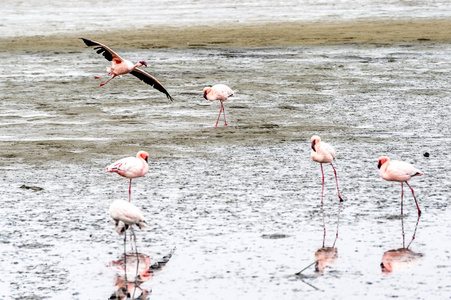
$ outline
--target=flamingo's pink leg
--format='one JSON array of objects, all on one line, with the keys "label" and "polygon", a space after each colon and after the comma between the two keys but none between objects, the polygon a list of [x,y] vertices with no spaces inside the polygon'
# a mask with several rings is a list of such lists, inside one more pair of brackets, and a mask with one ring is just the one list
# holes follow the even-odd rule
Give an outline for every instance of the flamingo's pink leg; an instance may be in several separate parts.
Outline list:
[{"label": "flamingo's pink leg", "polygon": [[[401,198],[401,218],[402,232],[403,244],[403,248],[405,248],[405,233],[404,229],[403,214],[403,201]],[[402,199],[403,197],[403,184],[401,181],[402,193]]]},{"label": "flamingo's pink leg", "polygon": [[105,82],[100,84],[100,86],[102,86],[106,84],[111,80],[117,76],[114,74],[113,73],[112,77]]},{"label": "flamingo's pink leg", "polygon": [[224,123],[225,121],[224,126],[228,126],[228,125],[226,121],[226,119],[225,110],[223,105],[223,101],[221,101],[221,105],[224,117]]},{"label": "flamingo's pink leg", "polygon": [[108,75],[112,75],[110,73],[106,73],[101,75],[95,76],[95,79],[98,79],[102,77]]},{"label": "flamingo's pink leg", "polygon": [[403,216],[403,182],[401,182],[401,192],[402,190],[401,197],[401,216]]},{"label": "flamingo's pink leg", "polygon": [[221,114],[221,113],[223,110],[222,102],[221,101],[221,106],[217,120],[217,121],[215,125],[216,128]]},{"label": "flamingo's pink leg", "polygon": [[343,201],[342,197],[341,197],[338,185],[338,179],[336,171],[332,163],[331,164],[332,168],[333,168],[336,180],[336,184],[338,193],[338,197],[339,197],[341,203]]},{"label": "flamingo's pink leg", "polygon": [[319,165],[321,165],[322,177],[322,186],[321,199],[321,203],[323,203],[323,199],[324,183],[324,175],[322,163]]},{"label": "flamingo's pink leg", "polygon": [[414,191],[408,183],[407,180],[405,183],[407,184],[410,189],[411,189],[412,193],[413,196],[417,207],[418,213],[418,215],[421,215],[421,211],[418,204],[417,200],[415,196]]},{"label": "flamingo's pink leg", "polygon": [[132,178],[130,178],[129,191],[129,202],[131,202],[131,190]]}]

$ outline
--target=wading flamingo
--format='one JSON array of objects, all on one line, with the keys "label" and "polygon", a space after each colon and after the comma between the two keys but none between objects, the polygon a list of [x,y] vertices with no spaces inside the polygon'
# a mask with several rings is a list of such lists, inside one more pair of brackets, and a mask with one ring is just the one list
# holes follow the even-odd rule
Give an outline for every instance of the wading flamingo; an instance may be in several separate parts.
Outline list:
[{"label": "wading flamingo", "polygon": [[[115,221],[115,227],[116,231],[120,234],[124,234],[129,227],[129,226],[136,225],[141,229],[146,227],[146,221],[140,209],[133,204],[122,200],[116,200],[110,205],[109,210],[109,214],[111,218]],[[124,226],[119,226],[120,221],[124,223]]]},{"label": "wading flamingo", "polygon": [[94,77],[97,79],[106,75],[111,75],[111,78],[104,82],[100,84],[101,87],[117,76],[128,74],[130,73],[142,81],[150,85],[154,88],[163,93],[173,102],[173,99],[161,83],[157,79],[146,72],[142,70],[138,69],[138,67],[145,66],[147,67],[147,63],[144,61],[139,61],[138,63],[134,64],[131,62],[122,58],[107,46],[97,42],[87,39],[81,38],[87,46],[95,46],[94,49],[98,54],[102,54],[108,61],[112,61],[112,67],[107,69],[109,73]]},{"label": "wading flamingo", "polygon": [[332,146],[326,143],[322,142],[319,136],[315,135],[311,137],[311,147],[312,149],[311,154],[311,158],[315,161],[321,164],[322,178],[322,184],[321,203],[323,203],[324,180],[323,163],[330,163],[334,171],[335,176],[336,180],[336,183],[338,194],[340,201],[343,201],[339,191],[337,173],[332,163],[333,160],[335,160],[335,152]]},{"label": "wading flamingo", "polygon": [[[132,235],[135,241],[135,247],[137,263],[139,267],[139,261],[138,250],[136,244],[136,239],[132,225],[137,225],[141,229],[147,226],[145,220],[141,211],[134,204],[127,202],[123,200],[115,200],[110,206],[109,210],[109,214],[115,222],[115,230],[120,234],[124,234],[124,261],[125,281],[127,284],[127,275],[126,248],[126,241],[127,237],[126,232],[129,226],[132,232]],[[118,225],[120,221],[124,223],[123,227]],[[138,275],[138,268],[136,268],[136,275]],[[135,275],[135,282],[137,279]]]},{"label": "wading flamingo", "polygon": [[403,183],[406,183],[409,188],[410,188],[418,210],[418,215],[422,214],[415,196],[414,191],[407,181],[413,177],[423,175],[423,173],[412,165],[406,162],[394,160],[390,160],[387,156],[383,156],[378,159],[378,167],[380,170],[380,176],[384,179],[388,181],[396,181],[401,182],[401,215],[403,215]]},{"label": "wading flamingo", "polygon": [[225,101],[230,97],[233,97],[234,95],[233,91],[227,86],[223,84],[217,84],[210,87],[205,87],[203,90],[204,95],[203,95],[205,99],[212,101],[219,100],[221,104],[220,112],[219,113],[215,127],[217,127],[217,125],[222,111],[224,115],[224,126],[227,126],[224,106],[223,103]]},{"label": "wading flamingo", "polygon": [[147,152],[143,151],[139,151],[135,157],[127,157],[119,160],[107,166],[106,169],[109,172],[114,172],[118,173],[122,177],[130,178],[129,189],[129,202],[131,202],[131,189],[132,179],[144,176],[148,171],[148,160],[149,156]]}]

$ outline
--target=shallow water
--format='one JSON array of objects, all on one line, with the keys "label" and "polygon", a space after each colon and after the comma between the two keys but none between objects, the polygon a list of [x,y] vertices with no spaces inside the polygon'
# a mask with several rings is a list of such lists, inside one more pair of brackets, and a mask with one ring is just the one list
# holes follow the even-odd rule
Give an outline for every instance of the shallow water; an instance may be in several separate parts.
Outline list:
[{"label": "shallow water", "polygon": [[[347,299],[363,297],[443,298],[450,294],[449,207],[451,176],[446,162],[450,160],[449,77],[451,45],[445,43],[349,44],[312,46],[256,48],[142,49],[119,53],[133,61],[145,58],[150,62],[148,70],[164,84],[175,100],[172,104],[161,94],[129,76],[115,79],[100,89],[94,76],[103,72],[109,63],[80,43],[80,50],[55,52],[0,52],[0,59],[27,63],[17,64],[13,72],[1,74],[2,98],[0,105],[0,194],[2,198],[0,292],[4,299],[106,299],[116,291],[116,271],[106,266],[122,257],[124,240],[117,234],[107,212],[111,201],[128,198],[128,180],[105,172],[106,165],[122,157],[135,155],[139,149],[150,152],[149,174],[132,182],[132,201],[144,211],[149,227],[137,232],[137,249],[155,261],[177,248],[168,264],[140,287],[152,291],[150,299],[262,299],[312,297]],[[315,252],[323,245],[323,226],[320,202],[321,184],[320,166],[310,160],[310,138],[315,133],[334,146],[337,153],[336,167],[343,201],[336,244],[338,257],[332,267],[320,275],[311,266],[299,276],[293,275],[313,262]],[[414,163],[425,175],[411,180],[422,210],[415,237],[409,249],[424,255],[416,264],[387,276],[381,273],[380,263],[385,252],[403,247],[402,225],[407,246],[415,230],[417,211],[409,190],[405,187],[404,224],[400,217],[400,183],[384,182],[378,175],[377,160],[381,154]],[[326,165],[324,212],[327,233],[325,246],[333,246],[339,207],[332,168]],[[220,105],[202,99],[202,87],[219,82],[227,83],[237,95],[225,103],[229,126],[213,128]]]}]

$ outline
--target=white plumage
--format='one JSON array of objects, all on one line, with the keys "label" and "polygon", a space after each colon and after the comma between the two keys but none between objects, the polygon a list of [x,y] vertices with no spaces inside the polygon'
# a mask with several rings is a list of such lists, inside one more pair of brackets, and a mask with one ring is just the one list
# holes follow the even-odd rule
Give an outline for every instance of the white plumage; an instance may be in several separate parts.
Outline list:
[{"label": "white plumage", "polygon": [[[140,228],[146,227],[146,221],[140,209],[133,204],[122,200],[115,200],[110,206],[109,211],[109,215],[114,219],[115,223],[115,229],[119,234],[123,234],[129,226],[136,225]],[[124,226],[119,226],[120,221],[124,223]]]}]

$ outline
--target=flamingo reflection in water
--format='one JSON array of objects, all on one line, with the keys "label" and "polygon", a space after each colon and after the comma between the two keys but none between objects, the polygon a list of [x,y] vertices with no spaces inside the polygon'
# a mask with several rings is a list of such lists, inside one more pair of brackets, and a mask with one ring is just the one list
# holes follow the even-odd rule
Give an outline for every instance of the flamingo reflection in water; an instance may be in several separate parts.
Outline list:
[{"label": "flamingo reflection in water", "polygon": [[338,252],[336,247],[335,249],[335,245],[337,241],[339,228],[340,216],[342,202],[340,202],[339,207],[337,225],[335,238],[332,247],[326,247],[325,244],[326,236],[326,232],[325,215],[323,207],[323,203],[321,203],[321,207],[323,222],[323,242],[322,247],[317,250],[314,255],[315,259],[315,272],[320,273],[324,273],[325,269],[330,268],[334,265],[338,257]]},{"label": "flamingo reflection in water", "polygon": [[336,261],[338,257],[338,253],[337,248],[333,247],[322,247],[315,252],[315,272],[320,273],[324,273],[324,270],[328,268],[332,268]]},{"label": "flamingo reflection in water", "polygon": [[141,287],[142,284],[151,279],[154,273],[162,269],[169,261],[172,256],[174,249],[171,253],[165,256],[161,259],[152,264],[149,256],[145,254],[141,253],[126,254],[125,256],[117,260],[111,262],[108,266],[109,267],[117,272],[115,283],[117,290],[111,295],[109,299],[147,299],[152,291]]},{"label": "flamingo reflection in water", "polygon": [[413,235],[411,240],[406,248],[405,243],[404,225],[403,218],[401,218],[402,226],[403,246],[402,248],[390,250],[385,252],[382,257],[382,261],[380,265],[382,273],[389,275],[393,273],[391,272],[402,270],[416,265],[419,261],[425,254],[415,252],[409,249],[415,237],[419,222],[420,218],[420,215],[418,215]]},{"label": "flamingo reflection in water", "polygon": [[317,250],[314,255],[315,261],[294,275],[301,275],[303,271],[310,267],[310,266],[315,265],[315,272],[322,274],[327,268],[332,268],[338,258],[338,251],[336,247],[335,247],[338,237],[341,207],[342,203],[340,201],[339,206],[337,224],[335,238],[333,243],[331,247],[325,247],[326,241],[326,232],[325,215],[323,205],[321,202],[321,209],[323,224],[323,240],[322,247]]}]

